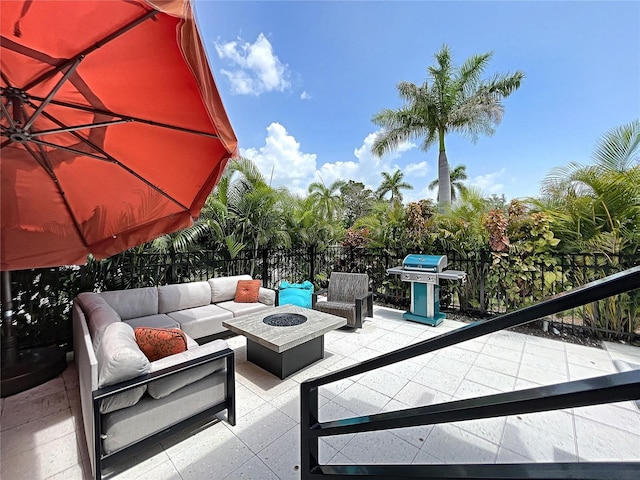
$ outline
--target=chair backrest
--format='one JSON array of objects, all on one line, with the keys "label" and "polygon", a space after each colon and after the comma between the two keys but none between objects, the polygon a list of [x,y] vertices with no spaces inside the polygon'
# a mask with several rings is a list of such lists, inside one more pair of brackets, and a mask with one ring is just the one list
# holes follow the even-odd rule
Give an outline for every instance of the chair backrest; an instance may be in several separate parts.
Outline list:
[{"label": "chair backrest", "polygon": [[369,278],[367,274],[336,272],[332,272],[330,276],[327,294],[327,301],[355,303],[356,296],[360,296],[366,294],[369,288]]}]

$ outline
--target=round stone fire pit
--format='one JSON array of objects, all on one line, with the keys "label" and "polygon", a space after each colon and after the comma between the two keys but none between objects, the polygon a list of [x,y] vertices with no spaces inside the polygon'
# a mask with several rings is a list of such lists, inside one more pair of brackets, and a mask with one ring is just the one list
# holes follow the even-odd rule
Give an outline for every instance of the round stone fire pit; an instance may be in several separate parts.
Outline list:
[{"label": "round stone fire pit", "polygon": [[266,317],[263,320],[264,323],[271,326],[281,327],[294,326],[300,325],[306,322],[308,318],[303,315],[292,313],[282,313],[280,314],[273,314]]}]

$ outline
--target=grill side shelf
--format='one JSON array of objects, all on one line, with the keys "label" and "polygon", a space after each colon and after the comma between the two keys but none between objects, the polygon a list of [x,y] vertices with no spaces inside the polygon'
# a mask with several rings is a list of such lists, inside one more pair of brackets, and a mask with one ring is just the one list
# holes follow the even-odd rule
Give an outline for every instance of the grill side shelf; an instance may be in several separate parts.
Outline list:
[{"label": "grill side shelf", "polygon": [[454,280],[461,281],[463,284],[466,280],[467,274],[463,271],[455,270],[447,270],[443,272],[440,272],[439,277],[440,279],[449,280]]}]

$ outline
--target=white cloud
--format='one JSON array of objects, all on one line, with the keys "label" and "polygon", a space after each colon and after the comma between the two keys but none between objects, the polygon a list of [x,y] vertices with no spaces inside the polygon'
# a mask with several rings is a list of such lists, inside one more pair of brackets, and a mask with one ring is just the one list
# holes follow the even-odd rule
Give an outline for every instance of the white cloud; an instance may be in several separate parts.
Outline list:
[{"label": "white cloud", "polygon": [[472,186],[478,187],[483,193],[489,195],[494,194],[501,194],[504,190],[504,184],[500,182],[499,178],[504,176],[505,170],[504,168],[499,171],[483,175],[480,175],[472,178],[469,183]]},{"label": "white cloud", "polygon": [[301,99],[303,100],[307,100],[313,98],[305,91],[303,91],[300,96]]},{"label": "white cloud", "polygon": [[[406,170],[414,169],[414,164],[409,164],[403,168],[393,161],[401,157],[402,153],[412,149],[417,146],[409,142],[405,142],[398,147],[395,151],[380,157],[372,155],[371,148],[378,132],[373,132],[366,136],[361,146],[354,149],[353,153],[357,160],[343,161],[323,164],[319,169],[319,174],[327,185],[338,179],[350,179],[359,182],[372,189],[377,188],[381,180],[381,171],[392,172],[400,168],[405,172],[405,181],[411,182],[407,177]],[[421,165],[425,162],[423,162],[417,165]]]},{"label": "white cloud", "polygon": [[[410,150],[416,146],[409,143],[402,144],[398,151],[379,158],[370,153],[377,131],[366,136],[361,146],[353,150],[354,159],[328,162],[317,167],[317,155],[312,153],[304,153],[295,138],[281,124],[274,122],[268,128],[264,146],[257,148],[240,149],[241,155],[252,160],[268,181],[273,178],[272,183],[274,187],[284,186],[294,193],[305,195],[310,183],[322,180],[327,186],[337,180],[353,180],[365,184],[368,188],[375,189],[380,185],[382,171],[392,172],[400,168],[405,174],[404,179],[416,188],[420,186],[412,182],[414,178],[426,176],[430,171],[427,162],[411,163],[402,168],[393,160],[400,157],[400,153]],[[405,191],[405,199],[410,202],[422,198],[430,198],[434,195],[424,187],[420,190]]]},{"label": "white cloud", "polygon": [[300,150],[300,144],[287,131],[281,124],[274,122],[267,127],[267,136],[265,140],[265,145],[259,148],[240,149],[240,154],[254,162],[268,182],[273,177],[272,186],[276,187],[285,186],[293,193],[304,194],[307,190],[308,184],[312,182],[316,167],[316,154],[304,153]]},{"label": "white cloud", "polygon": [[226,59],[232,64],[232,69],[221,69],[221,73],[229,79],[234,93],[244,95],[259,95],[264,92],[277,91],[284,91],[290,87],[288,66],[280,62],[279,58],[275,55],[271,43],[261,32],[254,43],[244,42],[240,39],[222,44],[215,41],[215,47],[220,59]]},{"label": "white cloud", "polygon": [[429,174],[431,169],[427,161],[423,161],[421,162],[408,164],[403,170],[405,177],[409,176],[416,177],[421,177],[419,178],[425,177]]}]

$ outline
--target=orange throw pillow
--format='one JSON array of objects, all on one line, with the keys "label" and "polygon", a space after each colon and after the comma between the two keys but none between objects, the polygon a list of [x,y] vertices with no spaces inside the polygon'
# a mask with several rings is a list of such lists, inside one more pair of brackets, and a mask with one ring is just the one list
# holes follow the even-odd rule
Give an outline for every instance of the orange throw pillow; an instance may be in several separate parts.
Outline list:
[{"label": "orange throw pillow", "polygon": [[187,350],[187,342],[185,333],[181,330],[176,328],[162,328],[138,327],[134,330],[136,341],[140,349],[151,362],[165,357],[171,355],[183,352]]},{"label": "orange throw pillow", "polygon": [[261,284],[261,280],[239,280],[237,284],[235,295],[235,302],[240,303],[254,303],[258,302],[259,295],[259,291]]}]

